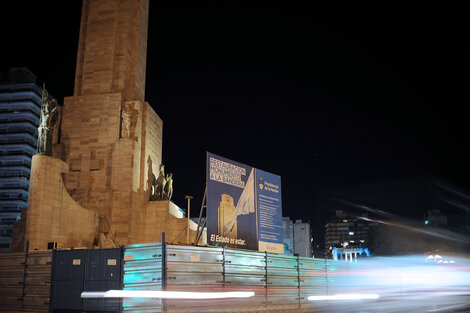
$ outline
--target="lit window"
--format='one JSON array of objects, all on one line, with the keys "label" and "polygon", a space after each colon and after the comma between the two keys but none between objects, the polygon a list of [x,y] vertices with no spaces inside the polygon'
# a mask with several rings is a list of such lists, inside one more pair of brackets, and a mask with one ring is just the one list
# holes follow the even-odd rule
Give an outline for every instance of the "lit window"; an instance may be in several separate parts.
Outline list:
[{"label": "lit window", "polygon": [[348,223],[348,221],[349,220],[345,219],[344,218],[343,223]]},{"label": "lit window", "polygon": [[350,231],[349,234],[350,235],[354,235],[354,232]]}]

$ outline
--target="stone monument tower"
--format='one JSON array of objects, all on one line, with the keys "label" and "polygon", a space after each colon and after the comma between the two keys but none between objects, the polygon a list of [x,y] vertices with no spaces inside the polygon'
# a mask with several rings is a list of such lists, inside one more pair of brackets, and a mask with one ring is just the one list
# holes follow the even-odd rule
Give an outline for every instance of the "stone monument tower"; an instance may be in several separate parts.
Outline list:
[{"label": "stone monument tower", "polygon": [[65,98],[64,102],[60,137],[53,145],[52,156],[34,155],[32,164],[30,196],[26,219],[25,242],[29,242],[30,249],[44,249],[48,242],[58,242],[58,247],[104,247],[161,240],[161,232],[165,231],[171,240],[178,241],[178,234],[183,232],[187,223],[176,206],[170,201],[149,201],[149,193],[153,180],[152,173],[157,173],[162,160],[162,121],[148,103],[144,101],[149,0],[83,0],[74,90],[73,96]]},{"label": "stone monument tower", "polygon": [[108,232],[107,227],[113,224],[118,242],[139,241],[138,233],[130,230],[139,224],[143,203],[143,191],[148,189],[147,182],[148,164],[146,159],[151,159],[151,166],[157,168],[161,164],[162,146],[162,121],[148,103],[144,103],[149,0],[84,0],[83,3],[74,90],[74,95],[65,99],[64,104],[61,144],[61,157],[70,166],[64,180],[65,186],[75,201],[83,207],[94,210],[102,219],[101,232]]}]

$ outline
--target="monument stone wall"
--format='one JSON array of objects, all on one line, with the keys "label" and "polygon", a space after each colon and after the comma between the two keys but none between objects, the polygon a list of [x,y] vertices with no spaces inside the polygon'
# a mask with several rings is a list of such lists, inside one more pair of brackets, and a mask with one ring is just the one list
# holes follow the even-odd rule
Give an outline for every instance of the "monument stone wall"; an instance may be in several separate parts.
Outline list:
[{"label": "monument stone wall", "polygon": [[118,0],[83,0],[80,32],[76,70],[74,96],[107,93],[122,93],[124,101],[131,101],[135,100],[144,101],[147,45],[149,0],[122,1]]},{"label": "monument stone wall", "polygon": [[77,204],[70,196],[63,183],[62,175],[68,171],[68,167],[66,163],[60,160],[43,155],[38,154],[33,156],[32,160],[30,193],[28,211],[26,221],[26,239],[31,250],[39,249],[44,250],[47,246],[47,242],[57,242],[58,246],[63,247],[89,247],[93,245],[94,239],[99,235],[99,215],[91,210],[86,209]]},{"label": "monument stone wall", "polygon": [[[74,95],[65,99],[63,105],[60,142],[54,144],[51,156],[35,155],[31,177],[30,205],[27,212],[25,240],[33,249],[45,249],[47,242],[56,241],[61,248],[84,246],[89,249],[95,246],[105,247],[161,240],[161,232],[168,233],[167,239],[185,243],[187,222],[171,201],[149,201],[152,183],[162,161],[162,138],[163,122],[149,104],[144,101],[149,0],[83,0],[74,90]],[[195,227],[192,222],[192,235],[193,239]]]}]

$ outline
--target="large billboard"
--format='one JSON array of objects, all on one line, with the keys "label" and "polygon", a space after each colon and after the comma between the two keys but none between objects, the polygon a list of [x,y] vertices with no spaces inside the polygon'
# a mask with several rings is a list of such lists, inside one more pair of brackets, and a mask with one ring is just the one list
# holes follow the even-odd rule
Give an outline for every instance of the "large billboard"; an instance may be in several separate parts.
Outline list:
[{"label": "large billboard", "polygon": [[207,153],[207,240],[209,244],[228,247],[279,253],[284,253],[282,221],[281,180],[280,176],[256,169],[250,166],[227,159],[211,153]]}]

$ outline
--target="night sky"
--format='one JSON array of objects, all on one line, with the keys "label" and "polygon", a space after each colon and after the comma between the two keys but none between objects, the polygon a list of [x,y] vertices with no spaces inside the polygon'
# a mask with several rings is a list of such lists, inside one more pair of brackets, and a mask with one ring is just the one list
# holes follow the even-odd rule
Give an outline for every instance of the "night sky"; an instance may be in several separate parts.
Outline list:
[{"label": "night sky", "polygon": [[[204,192],[206,151],[280,175],[282,179],[283,215],[312,221],[314,237],[319,237],[328,216],[334,213],[316,205],[320,190],[430,174],[470,191],[470,174],[468,144],[468,75],[470,71],[467,11],[462,7],[442,3],[340,3],[335,1],[307,6],[294,2],[267,2],[257,8],[230,1],[224,7],[216,0],[204,7],[193,7],[191,3],[172,1],[169,8],[158,1],[151,1],[149,20],[146,98],[164,122],[163,139],[163,161],[167,172],[173,172],[174,182],[173,202],[186,208],[185,194],[193,195],[192,215],[197,216]],[[64,96],[72,96],[82,1],[18,1],[10,5],[2,1],[0,69],[24,65],[46,83],[46,88],[62,102]]]}]

